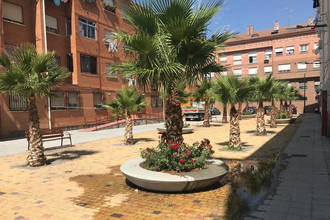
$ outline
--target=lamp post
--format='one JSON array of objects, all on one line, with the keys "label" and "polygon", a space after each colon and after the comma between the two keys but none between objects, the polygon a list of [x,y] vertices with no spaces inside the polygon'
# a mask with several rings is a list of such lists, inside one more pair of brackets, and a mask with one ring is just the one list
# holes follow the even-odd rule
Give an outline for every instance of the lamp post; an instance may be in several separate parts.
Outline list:
[{"label": "lamp post", "polygon": [[305,106],[306,108],[306,73],[304,73],[304,102],[303,113],[306,113]]}]

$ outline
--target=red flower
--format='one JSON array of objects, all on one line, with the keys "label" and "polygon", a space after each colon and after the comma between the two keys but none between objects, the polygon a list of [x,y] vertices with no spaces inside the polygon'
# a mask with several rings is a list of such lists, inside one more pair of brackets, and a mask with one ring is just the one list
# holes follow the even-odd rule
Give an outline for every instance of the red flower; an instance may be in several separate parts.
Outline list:
[{"label": "red flower", "polygon": [[190,160],[192,164],[194,164],[194,160],[192,160],[194,159]]},{"label": "red flower", "polygon": [[211,153],[212,153],[216,152],[213,150],[208,151]]},{"label": "red flower", "polygon": [[182,164],[186,163],[185,162],[185,160],[184,159],[180,159],[179,163],[180,162]]},{"label": "red flower", "polygon": [[170,146],[172,150],[177,152],[178,150],[178,148],[176,144],[171,144]]},{"label": "red flower", "polygon": [[147,147],[146,150],[149,151],[151,149]]},{"label": "red flower", "polygon": [[150,158],[150,154],[148,154],[147,153],[146,158]]},{"label": "red flower", "polygon": [[212,145],[210,144],[207,145],[211,148],[212,148]]},{"label": "red flower", "polygon": [[184,164],[184,168],[187,168],[186,164],[185,166]]},{"label": "red flower", "polygon": [[209,145],[210,144],[210,140],[206,138],[204,140],[207,145]]},{"label": "red flower", "polygon": [[192,154],[188,151],[185,152],[188,157]]},{"label": "red flower", "polygon": [[167,141],[167,144],[171,144],[171,142],[169,141]]}]

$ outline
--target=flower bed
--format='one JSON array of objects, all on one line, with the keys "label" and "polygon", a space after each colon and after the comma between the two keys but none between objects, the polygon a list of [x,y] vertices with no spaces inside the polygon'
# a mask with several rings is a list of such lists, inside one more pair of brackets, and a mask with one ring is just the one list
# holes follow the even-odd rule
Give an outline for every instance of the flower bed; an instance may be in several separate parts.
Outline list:
[{"label": "flower bed", "polygon": [[141,156],[145,159],[145,161],[142,166],[146,169],[156,171],[169,170],[167,171],[173,170],[179,172],[187,172],[197,168],[202,169],[208,168],[206,161],[214,152],[210,143],[209,139],[204,139],[200,143],[196,143],[192,146],[189,146],[183,143],[174,143],[162,141],[159,144],[156,148],[147,148],[141,152]]}]

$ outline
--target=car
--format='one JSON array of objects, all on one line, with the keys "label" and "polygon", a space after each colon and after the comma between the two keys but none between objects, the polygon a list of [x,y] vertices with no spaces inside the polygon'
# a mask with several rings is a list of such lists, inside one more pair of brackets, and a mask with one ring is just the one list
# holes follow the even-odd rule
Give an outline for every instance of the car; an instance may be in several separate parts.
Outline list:
[{"label": "car", "polygon": [[219,115],[222,113],[219,111],[220,110],[214,107],[213,108],[209,108],[211,109],[209,110],[211,115]]},{"label": "car", "polygon": [[273,106],[264,106],[264,114],[269,115],[271,113],[272,107]]},{"label": "car", "polygon": [[248,111],[253,114],[256,114],[256,107],[252,106],[250,106],[250,108],[249,106],[247,110],[245,106],[244,110],[243,108],[243,112],[247,112]]}]

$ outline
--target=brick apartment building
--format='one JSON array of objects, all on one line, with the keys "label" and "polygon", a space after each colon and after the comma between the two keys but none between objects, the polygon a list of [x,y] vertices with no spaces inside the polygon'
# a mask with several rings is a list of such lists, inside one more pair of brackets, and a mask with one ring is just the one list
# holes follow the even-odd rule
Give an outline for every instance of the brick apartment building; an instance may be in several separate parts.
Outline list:
[{"label": "brick apartment building", "polygon": [[[25,43],[34,44],[39,52],[54,51],[59,64],[66,67],[72,72],[72,76],[55,89],[57,96],[51,97],[49,105],[47,98],[41,98],[38,102],[40,117],[41,128],[56,127],[77,127],[95,123],[100,120],[109,118],[111,114],[100,105],[108,101],[125,85],[134,84],[134,80],[124,78],[118,74],[111,74],[110,70],[112,64],[126,61],[130,58],[125,54],[124,46],[116,44],[112,38],[112,32],[119,30],[129,33],[134,33],[134,28],[125,18],[125,8],[130,3],[125,0],[0,0],[0,15],[2,19],[0,23],[0,54],[4,51],[10,52],[16,47]],[[0,95],[0,137],[13,136],[27,129],[28,114],[26,110],[26,101],[14,95]],[[149,105],[146,109],[146,115],[160,115],[162,110],[159,96],[149,91],[140,91],[145,93]],[[47,111],[49,106],[51,110]]]},{"label": "brick apartment building", "polygon": [[[228,67],[228,71],[220,73],[223,75],[232,74],[238,77],[253,77],[257,75],[261,77],[265,77],[271,73],[276,79],[288,81],[291,85],[296,87],[303,96],[305,92],[306,100],[306,111],[313,111],[317,104],[317,93],[320,83],[320,65],[319,56],[314,53],[318,48],[319,38],[316,33],[311,27],[306,26],[312,22],[310,18],[307,24],[282,27],[276,21],[273,29],[259,31],[255,31],[253,26],[247,27],[246,33],[236,35],[236,37],[227,41],[224,49],[219,51],[217,58],[218,62]],[[293,103],[297,108],[297,112],[303,112],[304,106],[304,101],[300,100]],[[269,103],[264,104],[269,106]]]}]

